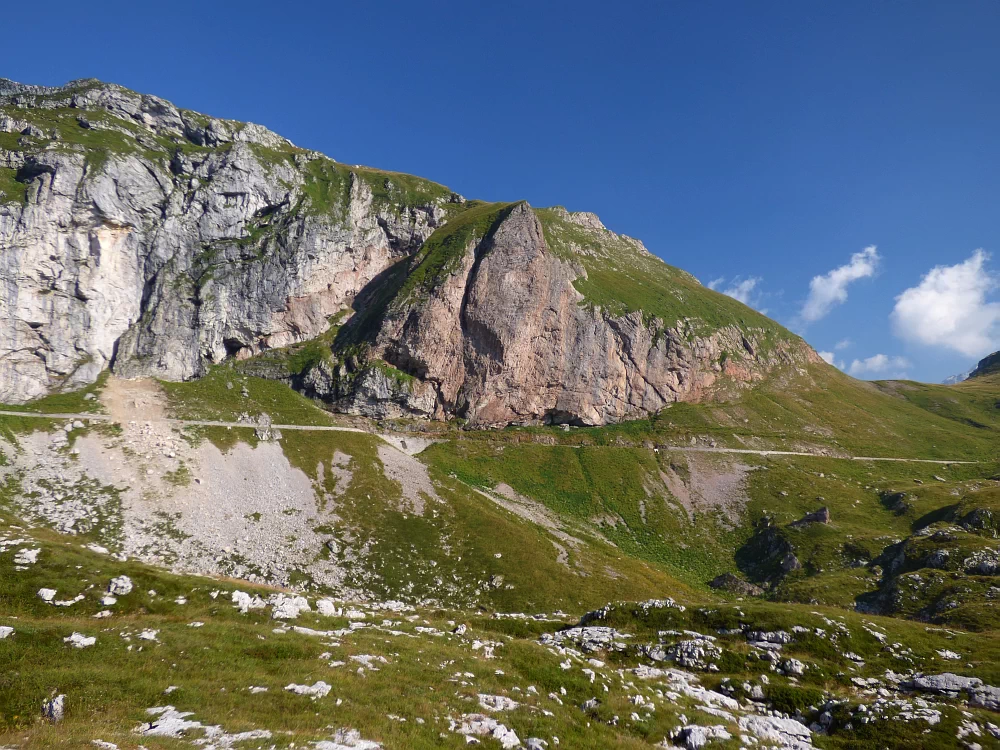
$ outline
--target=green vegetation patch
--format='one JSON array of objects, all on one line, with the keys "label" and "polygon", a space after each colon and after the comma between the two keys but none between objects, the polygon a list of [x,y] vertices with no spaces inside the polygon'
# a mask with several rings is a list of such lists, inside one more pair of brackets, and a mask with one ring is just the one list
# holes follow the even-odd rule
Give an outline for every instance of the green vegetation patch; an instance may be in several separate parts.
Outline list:
[{"label": "green vegetation patch", "polygon": [[470,246],[483,240],[509,213],[516,203],[470,203],[464,210],[430,236],[410,262],[411,271],[395,295],[395,305],[402,305],[417,297],[424,295],[441,284],[446,278],[460,267],[463,258]]},{"label": "green vegetation patch", "polygon": [[310,425],[333,424],[330,415],[311,401],[281,382],[242,374],[231,367],[223,365],[211,368],[207,374],[198,379],[185,382],[161,381],[173,415],[183,419],[227,421],[237,421],[244,412],[253,418],[262,413],[268,413],[275,423]]},{"label": "green vegetation patch", "polygon": [[453,193],[446,187],[426,179],[407,174],[382,170],[369,167],[352,167],[352,171],[371,188],[374,203],[400,208],[411,206],[427,206],[447,200]]},{"label": "green vegetation patch", "polygon": [[[52,148],[63,149],[76,146],[85,148],[88,171],[99,172],[111,155],[137,154],[152,160],[163,160],[169,156],[170,148],[166,139],[157,139],[144,127],[101,110],[84,110],[72,108],[34,109],[29,110],[6,107],[0,111],[18,119],[26,119],[32,124],[55,137],[51,139],[32,139],[31,145],[22,149],[31,152],[39,150],[42,145]],[[141,136],[145,137],[142,143],[137,139]]]},{"label": "green vegetation patch", "polygon": [[570,220],[562,208],[534,209],[542,225],[547,246],[557,255],[584,268],[588,277],[575,280],[574,285],[585,298],[585,304],[600,307],[610,315],[617,316],[641,310],[647,320],[658,319],[666,327],[673,327],[685,319],[691,320],[697,333],[710,332],[726,326],[758,329],[764,344],[779,340],[793,340],[797,338],[775,322],[737,301],[703,286],[690,274],[665,263],[657,257],[642,250],[635,241],[608,231],[581,226]]},{"label": "green vegetation patch", "polygon": [[106,382],[111,372],[105,370],[98,377],[95,382],[78,390],[56,393],[36,400],[24,405],[0,405],[0,409],[50,414],[57,413],[98,413],[104,410],[98,397]]},{"label": "green vegetation patch", "polygon": [[19,203],[26,203],[26,185],[16,179],[17,171],[13,169],[4,167],[0,167],[0,203],[10,202]]}]

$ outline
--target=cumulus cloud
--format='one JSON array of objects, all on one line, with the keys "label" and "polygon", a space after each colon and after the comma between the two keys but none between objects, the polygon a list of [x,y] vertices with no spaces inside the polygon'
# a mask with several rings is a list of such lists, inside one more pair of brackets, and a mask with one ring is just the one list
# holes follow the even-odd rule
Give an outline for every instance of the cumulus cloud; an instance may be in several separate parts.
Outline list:
[{"label": "cumulus cloud", "polygon": [[844,365],[843,362],[837,362],[835,353],[828,351],[819,351],[818,354],[821,358],[829,364],[834,366],[840,369],[844,369]]},{"label": "cumulus cloud", "polygon": [[851,256],[850,262],[832,270],[826,274],[814,277],[810,283],[809,295],[801,311],[801,318],[807,322],[815,322],[826,316],[834,307],[846,301],[848,296],[847,291],[848,285],[857,280],[873,276],[880,260],[876,247],[872,245]]},{"label": "cumulus cloud", "polygon": [[768,310],[759,308],[763,296],[759,293],[758,284],[763,280],[759,277],[750,277],[744,278],[737,276],[732,279],[730,283],[726,284],[726,278],[722,277],[715,279],[708,283],[709,288],[720,292],[737,300],[746,305],[756,308],[765,315]]},{"label": "cumulus cloud", "polygon": [[870,376],[880,376],[898,378],[905,378],[906,371],[911,364],[905,358],[898,356],[890,356],[880,353],[864,359],[854,359],[847,371],[855,377]]},{"label": "cumulus cloud", "polygon": [[853,343],[849,338],[845,338],[835,344],[834,349],[839,351],[850,347]]},{"label": "cumulus cloud", "polygon": [[990,256],[980,248],[966,261],[950,266],[936,266],[923,276],[919,284],[906,290],[898,296],[891,317],[894,332],[901,338],[921,344],[949,348],[969,357],[978,357],[1000,348],[1000,302],[988,300],[989,295],[1000,286],[1000,279],[986,267]]}]

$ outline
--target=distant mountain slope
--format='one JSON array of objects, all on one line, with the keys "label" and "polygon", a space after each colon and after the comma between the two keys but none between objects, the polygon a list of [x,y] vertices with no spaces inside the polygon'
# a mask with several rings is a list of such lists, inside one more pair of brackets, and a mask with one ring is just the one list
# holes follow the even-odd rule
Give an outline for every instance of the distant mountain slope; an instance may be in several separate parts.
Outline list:
[{"label": "distant mountain slope", "polygon": [[970,372],[969,377],[972,378],[994,375],[1000,375],[1000,350],[980,360],[976,368]]},{"label": "distant mountain slope", "polygon": [[479,425],[545,422],[603,424],[650,414],[675,401],[707,399],[787,368],[819,360],[801,340],[773,322],[651,255],[639,242],[607,231],[592,214],[467,201],[439,184],[411,176],[343,164],[296,146],[261,126],[211,118],[114,85],[86,79],[53,89],[0,81],[0,242],[8,253],[0,270],[0,402],[19,402],[90,383],[108,366],[121,375],[180,380],[202,376],[213,363],[252,358],[307,341],[315,341],[278,375],[346,410],[376,416],[457,417]]},{"label": "distant mountain slope", "polygon": [[964,372],[949,376],[942,381],[941,384],[946,385],[953,385],[967,380],[973,370],[969,370]]}]

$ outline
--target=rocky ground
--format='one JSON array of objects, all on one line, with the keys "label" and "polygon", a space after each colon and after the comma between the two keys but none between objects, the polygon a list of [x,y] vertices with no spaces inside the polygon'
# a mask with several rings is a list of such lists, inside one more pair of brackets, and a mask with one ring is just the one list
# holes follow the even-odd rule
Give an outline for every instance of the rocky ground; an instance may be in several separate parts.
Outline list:
[{"label": "rocky ground", "polygon": [[170,575],[117,557],[94,545],[66,544],[58,534],[5,520],[0,528],[0,570],[6,582],[0,619],[0,741],[7,747],[101,747],[386,748],[460,747],[470,743],[499,748],[678,748],[999,747],[1000,693],[993,661],[999,646],[993,638],[828,610],[747,602],[706,606],[665,599],[613,604],[575,619],[563,613],[485,613],[414,608],[397,602],[356,604],[325,597],[306,597],[203,578]]},{"label": "rocky ground", "polygon": [[[519,444],[500,436],[275,429],[274,422],[331,427],[327,416],[302,400],[280,401],[271,385],[232,372],[166,392],[154,382],[107,379],[100,388],[44,408],[81,413],[78,418],[0,417],[2,492],[0,553],[0,747],[257,747],[383,748],[460,747],[472,742],[500,748],[844,748],[999,747],[1000,651],[991,617],[997,481],[984,476],[989,467],[768,456],[627,446],[560,446],[544,434]],[[642,556],[679,550],[695,561],[728,538],[730,564],[759,545],[763,566],[720,577],[717,596],[706,585],[724,563],[718,560],[695,588],[667,574]],[[232,426],[178,423],[177,414],[229,422]],[[591,608],[621,596],[638,600]]]},{"label": "rocky ground", "polygon": [[[100,397],[117,427],[72,421],[54,432],[36,431],[19,437],[16,446],[4,442],[0,447],[11,459],[3,471],[5,477],[17,478],[21,486],[15,500],[26,517],[68,533],[91,533],[105,546],[125,556],[187,572],[233,576],[278,585],[289,585],[292,575],[306,566],[317,583],[345,593],[342,568],[319,556],[330,537],[313,530],[329,522],[335,509],[321,510],[313,480],[291,464],[275,441],[238,442],[224,453],[215,444],[166,421],[163,396],[149,381],[110,380]],[[327,470],[349,481],[349,471],[332,455]],[[401,453],[401,461],[413,460]]]}]

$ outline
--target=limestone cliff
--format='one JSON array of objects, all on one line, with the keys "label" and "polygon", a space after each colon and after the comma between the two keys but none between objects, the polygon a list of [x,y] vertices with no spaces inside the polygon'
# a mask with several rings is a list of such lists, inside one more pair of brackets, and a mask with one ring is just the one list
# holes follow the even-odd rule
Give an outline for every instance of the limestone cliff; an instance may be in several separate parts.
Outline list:
[{"label": "limestone cliff", "polygon": [[690,275],[663,263],[634,240],[607,231],[595,216],[514,204],[467,202],[441,185],[406,175],[344,165],[294,145],[261,126],[214,119],[120,87],[88,80],[50,89],[0,81],[0,403],[17,403],[91,382],[108,366],[124,377],[194,378],[216,363],[269,354],[325,334],[335,313],[350,317],[338,336],[327,336],[325,353],[288,379],[340,409],[375,416],[459,417],[480,426],[542,422],[602,424],[653,413],[672,401],[704,399],[732,386],[765,378],[774,368],[819,360],[800,340],[743,305],[704,288]]},{"label": "limestone cliff", "polygon": [[355,294],[392,261],[415,251],[443,218],[450,194],[444,187],[406,176],[349,168],[300,148],[259,126],[211,119],[113,85],[84,80],[54,90],[0,82],[0,325],[0,402],[23,402],[61,388],[82,386],[110,365],[121,375],[184,379],[201,375],[209,364],[314,337],[328,328],[327,317],[349,305]]}]

